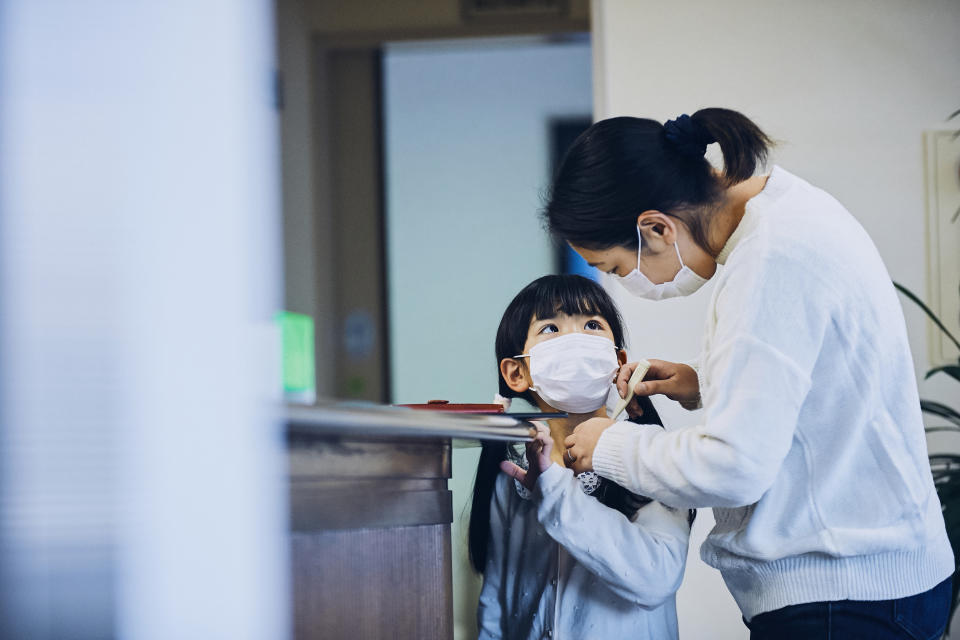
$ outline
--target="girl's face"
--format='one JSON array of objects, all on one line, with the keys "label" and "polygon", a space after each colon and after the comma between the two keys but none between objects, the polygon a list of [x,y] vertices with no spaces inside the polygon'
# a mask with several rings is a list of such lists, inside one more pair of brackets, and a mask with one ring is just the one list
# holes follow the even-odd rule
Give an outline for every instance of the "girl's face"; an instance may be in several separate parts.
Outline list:
[{"label": "girl's face", "polygon": [[569,315],[559,312],[555,316],[548,318],[534,318],[529,327],[523,353],[529,353],[530,349],[541,342],[572,333],[582,333],[601,336],[614,342],[614,335],[607,321],[600,315],[587,315],[583,314]]},{"label": "girl's face", "polygon": [[[533,318],[530,323],[522,353],[529,354],[531,349],[543,342],[555,339],[562,336],[580,333],[602,337],[615,344],[615,337],[609,323],[601,314],[580,314],[570,315],[558,311],[554,316],[545,318]],[[520,393],[526,392],[533,384],[527,358],[504,358],[500,364],[500,373],[507,385],[514,391]],[[539,396],[535,396],[537,405],[544,411],[554,410],[542,401]],[[627,355],[621,348],[617,353],[617,360],[621,366],[625,361]]]}]

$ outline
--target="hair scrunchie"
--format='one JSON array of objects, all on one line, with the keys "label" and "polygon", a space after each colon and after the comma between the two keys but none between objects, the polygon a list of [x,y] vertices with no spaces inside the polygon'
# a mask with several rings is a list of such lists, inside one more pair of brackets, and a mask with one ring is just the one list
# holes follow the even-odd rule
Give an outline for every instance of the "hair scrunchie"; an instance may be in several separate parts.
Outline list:
[{"label": "hair scrunchie", "polygon": [[677,118],[664,123],[664,132],[666,138],[681,155],[692,157],[701,157],[705,154],[707,145],[716,141],[714,137],[702,126],[697,123],[688,114],[683,114]]}]

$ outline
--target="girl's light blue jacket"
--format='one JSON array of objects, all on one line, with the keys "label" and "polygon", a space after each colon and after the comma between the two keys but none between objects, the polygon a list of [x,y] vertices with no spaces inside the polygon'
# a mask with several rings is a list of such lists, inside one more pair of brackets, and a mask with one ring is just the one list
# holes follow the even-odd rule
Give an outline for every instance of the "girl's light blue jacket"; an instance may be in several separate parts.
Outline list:
[{"label": "girl's light blue jacket", "polygon": [[491,505],[491,534],[478,611],[479,639],[614,639],[618,638],[670,640],[678,637],[675,594],[683,578],[690,530],[687,510],[674,510],[653,501],[640,509],[632,521],[583,492],[572,471],[553,463],[540,477],[531,500],[520,497],[512,479],[503,474],[498,478]]}]

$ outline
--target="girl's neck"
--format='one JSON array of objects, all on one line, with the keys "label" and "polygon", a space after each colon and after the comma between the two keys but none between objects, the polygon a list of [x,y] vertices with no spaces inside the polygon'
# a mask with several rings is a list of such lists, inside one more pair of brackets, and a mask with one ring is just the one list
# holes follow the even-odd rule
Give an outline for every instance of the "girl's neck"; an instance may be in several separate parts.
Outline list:
[{"label": "girl's neck", "polygon": [[[552,419],[547,421],[554,444],[553,450],[551,454],[551,459],[562,466],[566,466],[566,461],[563,455],[565,451],[564,444],[564,440],[573,433],[574,429],[581,423],[589,419],[596,417],[607,417],[606,407],[601,407],[594,412],[583,414],[568,414],[568,418],[560,418]],[[553,411],[553,409],[548,407],[543,411]]]}]

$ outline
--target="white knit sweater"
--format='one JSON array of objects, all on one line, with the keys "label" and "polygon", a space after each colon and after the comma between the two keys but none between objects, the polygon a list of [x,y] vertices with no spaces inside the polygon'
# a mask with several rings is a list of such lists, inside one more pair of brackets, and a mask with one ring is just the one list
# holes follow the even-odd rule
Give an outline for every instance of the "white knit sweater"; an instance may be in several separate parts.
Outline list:
[{"label": "white knit sweater", "polygon": [[705,562],[719,569],[746,618],[793,604],[844,599],[881,600],[916,594],[933,587],[952,573],[953,559],[928,462],[914,371],[900,303],[876,248],[860,224],[831,196],[776,166],[762,192],[748,202],[744,217],[718,258],[721,265],[708,315],[699,371],[704,420],[696,427],[666,432],[657,427],[618,423],[603,433],[592,458],[596,472],[634,491],[676,507],[713,507],[717,524],[700,551]]}]

